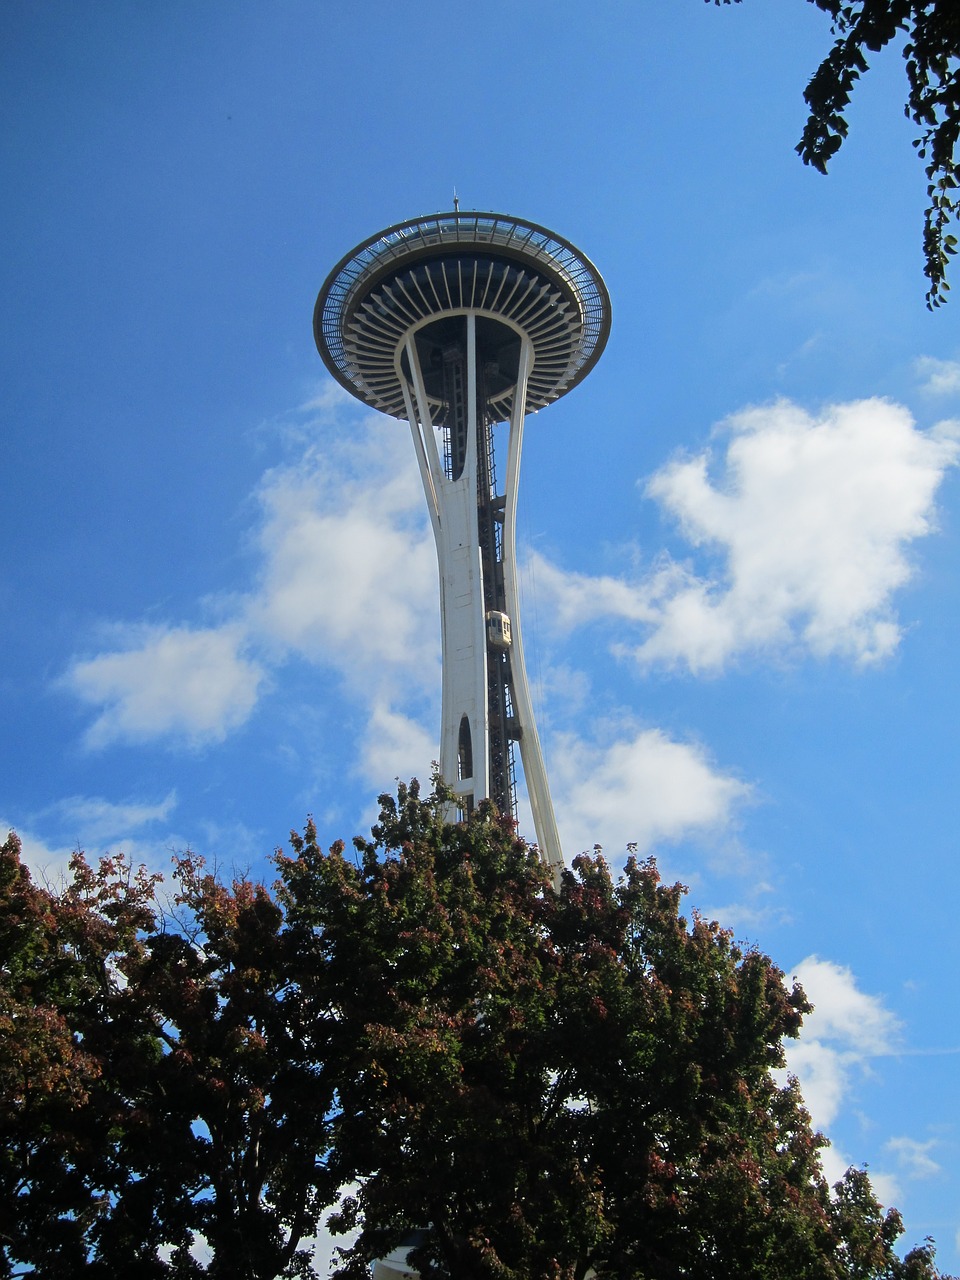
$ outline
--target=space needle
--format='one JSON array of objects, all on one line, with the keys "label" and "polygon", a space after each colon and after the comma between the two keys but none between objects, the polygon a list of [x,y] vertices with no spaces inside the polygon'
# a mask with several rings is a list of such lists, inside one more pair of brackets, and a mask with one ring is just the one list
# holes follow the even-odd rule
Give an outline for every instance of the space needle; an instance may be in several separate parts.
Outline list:
[{"label": "space needle", "polygon": [[[442,718],[439,773],[455,795],[448,817],[464,816],[487,797],[504,813],[516,816],[516,747],[519,751],[540,853],[554,869],[563,865],[561,848],[523,660],[516,565],[516,516],[522,440],[526,415],[550,404],[578,384],[599,360],[610,330],[610,298],[598,271],[572,244],[541,226],[502,214],[455,211],[396,224],[362,242],[333,268],[319,293],[313,322],[317,347],[327,368],[342,386],[372,408],[409,422],[437,547],[440,579],[442,651]],[[509,423],[503,488],[497,480],[495,427]]]}]

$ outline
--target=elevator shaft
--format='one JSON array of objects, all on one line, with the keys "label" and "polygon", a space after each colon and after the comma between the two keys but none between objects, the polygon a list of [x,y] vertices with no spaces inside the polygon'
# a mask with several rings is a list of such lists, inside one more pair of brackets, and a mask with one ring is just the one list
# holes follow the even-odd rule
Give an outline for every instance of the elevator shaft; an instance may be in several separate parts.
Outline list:
[{"label": "elevator shaft", "polygon": [[[517,732],[508,626],[506,642],[501,618],[508,617],[504,586],[502,529],[505,497],[497,493],[496,460],[487,384],[497,373],[495,362],[483,359],[484,351],[477,352],[474,413],[468,400],[468,375],[467,324],[464,316],[460,340],[451,342],[442,350],[443,398],[436,414],[443,424],[445,474],[452,483],[461,480],[471,450],[476,472],[476,525],[484,620],[490,620],[484,628],[486,679],[484,716],[486,733],[486,793],[502,813],[517,817],[514,741]],[[467,715],[462,716],[458,736],[458,782],[474,775],[476,754]],[[475,803],[474,794],[464,794],[462,808],[468,813]]]}]

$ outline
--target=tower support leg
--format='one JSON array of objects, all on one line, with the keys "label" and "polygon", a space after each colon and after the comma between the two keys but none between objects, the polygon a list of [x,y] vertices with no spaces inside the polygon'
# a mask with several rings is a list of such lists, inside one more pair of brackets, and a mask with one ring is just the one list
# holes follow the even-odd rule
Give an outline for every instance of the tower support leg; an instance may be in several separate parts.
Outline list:
[{"label": "tower support leg", "polygon": [[522,763],[539,848],[547,862],[557,873],[564,865],[558,830],[528,684],[523,652],[516,559],[516,523],[522,441],[526,410],[526,389],[532,363],[533,349],[529,339],[523,338],[518,379],[511,412],[507,467],[504,487],[503,574],[506,609],[512,624],[512,665],[514,708],[520,731],[519,743]]}]

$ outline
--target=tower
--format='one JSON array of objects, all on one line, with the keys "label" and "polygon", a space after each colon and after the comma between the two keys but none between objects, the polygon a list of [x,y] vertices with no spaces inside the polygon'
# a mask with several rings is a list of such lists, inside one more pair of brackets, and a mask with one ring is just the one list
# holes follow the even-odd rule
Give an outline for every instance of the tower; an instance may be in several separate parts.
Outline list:
[{"label": "tower", "polygon": [[[455,211],[399,223],[361,243],[334,267],[319,293],[314,316],[315,342],[327,368],[346,389],[373,408],[409,422],[437,547],[441,587],[442,683],[441,775],[457,796],[454,808],[464,813],[489,796],[502,812],[516,812],[515,749],[518,745],[539,847],[548,864],[562,866],[562,854],[523,661],[516,566],[516,506],[525,415],[558,399],[586,376],[603,351],[610,328],[610,299],[599,273],[573,245],[542,227],[506,215]],[[498,487],[495,427],[509,423],[503,488]]]}]

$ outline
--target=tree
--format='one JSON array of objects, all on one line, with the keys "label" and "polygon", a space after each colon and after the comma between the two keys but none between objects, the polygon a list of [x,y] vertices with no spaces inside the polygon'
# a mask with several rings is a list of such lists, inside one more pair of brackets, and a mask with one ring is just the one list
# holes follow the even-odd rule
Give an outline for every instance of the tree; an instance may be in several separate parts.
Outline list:
[{"label": "tree", "polygon": [[132,876],[123,862],[105,862],[95,875],[79,856],[72,862],[73,880],[59,896],[34,885],[20,859],[20,843],[12,833],[0,849],[0,1232],[0,1274],[11,1275],[13,1260],[28,1262],[38,1275],[72,1275],[86,1266],[89,1238],[117,1187],[115,1166],[99,1125],[109,1126],[111,1110],[105,1106],[103,1063],[93,1043],[111,1019],[105,1001],[113,981],[109,958],[136,945],[137,932],[152,921],[146,905],[154,887],[149,876]]},{"label": "tree", "polygon": [[812,1131],[795,1082],[778,1083],[785,1037],[795,1036],[809,1007],[802,991],[758,951],[741,951],[718,923],[680,915],[683,887],[662,885],[653,862],[631,861],[615,883],[600,856],[579,858],[557,891],[539,858],[487,804],[454,828],[442,821],[443,792],[422,800],[414,784],[382,799],[380,821],[349,858],[340,845],[324,854],[311,824],[280,863],[280,896],[309,973],[325,973],[350,1056],[341,1075],[334,1147],[350,1154],[363,1182],[335,1222],[359,1232],[339,1274],[360,1280],[372,1260],[411,1240],[410,1260],[427,1280],[449,1276],[510,1280],[526,1277],[692,1277],[932,1277],[937,1274],[927,1245],[900,1261],[892,1247],[903,1229],[896,1211],[882,1212],[864,1172],[853,1170],[831,1197],[817,1155],[825,1140]]},{"label": "tree", "polygon": [[316,1232],[321,1214],[334,1198],[325,1168],[333,1093],[320,1016],[304,1028],[282,912],[264,889],[241,879],[227,889],[190,857],[178,862],[176,916],[159,908],[154,877],[134,873],[124,859],[106,860],[94,872],[79,853],[72,862],[72,880],[60,894],[32,884],[13,836],[0,851],[0,1137],[0,1275],[13,1276],[20,1262],[36,1277],[215,1276],[252,1280],[313,1274],[304,1242]]},{"label": "tree", "polygon": [[[808,0],[830,16],[835,42],[808,84],[803,96],[811,111],[796,149],[804,161],[823,173],[848,133],[846,113],[856,81],[868,70],[867,53],[876,53],[905,33],[902,49],[909,84],[904,113],[922,130],[914,144],[924,165],[928,186],[923,235],[924,272],[929,282],[927,305],[932,309],[946,301],[948,262],[956,252],[957,238],[949,230],[959,208],[957,192],[958,180],[957,145],[960,134],[960,9],[955,0]],[[730,4],[741,0],[714,0],[714,4]]]},{"label": "tree", "polygon": [[[334,1086],[325,1039],[326,1019],[314,1001],[310,1026],[305,1025],[292,936],[284,927],[284,915],[265,887],[240,878],[226,888],[195,858],[177,860],[178,917],[150,930],[134,953],[119,962],[126,984],[122,997],[124,1016],[133,1026],[149,1028],[160,1048],[145,1085],[137,1062],[113,1073],[135,1104],[121,1135],[121,1157],[138,1176],[94,1240],[104,1275],[123,1274],[148,1216],[155,1261],[163,1244],[176,1249],[170,1269],[174,1275],[228,1277],[232,1280],[268,1280],[313,1274],[305,1244],[317,1231],[322,1211],[334,1201],[336,1191],[326,1167]],[[210,1260],[202,1266],[189,1251],[199,1240]]]},{"label": "tree", "polygon": [[937,1274],[929,1245],[898,1259],[899,1214],[880,1209],[865,1173],[853,1169],[831,1195],[795,1081],[780,1082],[784,1038],[797,1034],[808,1001],[763,954],[741,950],[717,923],[681,915],[683,888],[660,884],[654,863],[632,861],[615,881],[599,855],[579,858],[558,889],[534,850],[486,803],[461,825],[444,822],[445,791],[422,798],[415,783],[385,797],[371,838],[322,850],[312,821],[276,859],[280,879],[273,892],[242,878],[225,887],[192,856],[178,862],[175,906],[162,909],[153,881],[117,859],[94,871],[78,856],[71,883],[59,893],[32,885],[11,839],[0,858],[0,962],[4,1020],[0,1022],[0,1119],[4,1140],[0,1275],[234,1277],[248,1280],[315,1274],[305,1243],[335,1203],[334,1227],[358,1232],[342,1253],[341,1277],[367,1277],[370,1261],[403,1246],[424,1277],[552,1280],[743,1277],[747,1280],[932,1280]]}]

